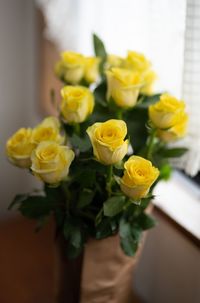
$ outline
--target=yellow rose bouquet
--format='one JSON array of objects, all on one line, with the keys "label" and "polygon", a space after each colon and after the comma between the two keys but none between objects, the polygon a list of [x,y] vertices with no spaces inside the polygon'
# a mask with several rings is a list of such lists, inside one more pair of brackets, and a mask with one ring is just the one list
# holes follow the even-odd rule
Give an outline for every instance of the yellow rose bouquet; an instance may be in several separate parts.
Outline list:
[{"label": "yellow rose bouquet", "polygon": [[44,184],[43,193],[28,193],[16,196],[9,208],[15,207],[26,217],[37,220],[41,227],[49,216],[54,216],[56,224],[56,232],[62,234],[67,241],[66,253],[70,257],[77,257],[82,251],[86,242],[89,238],[102,239],[119,233],[122,248],[127,255],[133,256],[137,250],[142,232],[154,226],[154,220],[145,211],[150,202],[154,198],[153,189],[160,180],[169,178],[171,169],[169,161],[171,157],[178,157],[187,152],[185,148],[175,148],[170,143],[183,137],[186,133],[188,119],[183,102],[168,94],[153,94],[153,86],[156,76],[149,60],[143,55],[130,50],[125,58],[107,53],[103,43],[95,34],[93,38],[96,57],[89,57],[73,52],[62,52],[60,61],[55,65],[55,74],[62,81],[63,85],[60,94],[58,113],[59,118],[49,117],[33,128],[21,128],[8,140],[6,145],[7,157],[11,163],[21,168],[27,169]]}]

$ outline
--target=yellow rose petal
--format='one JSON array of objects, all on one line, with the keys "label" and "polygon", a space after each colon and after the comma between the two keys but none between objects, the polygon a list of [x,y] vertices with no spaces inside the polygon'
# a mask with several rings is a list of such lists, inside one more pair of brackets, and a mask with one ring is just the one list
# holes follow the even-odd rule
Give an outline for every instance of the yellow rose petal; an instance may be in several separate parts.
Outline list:
[{"label": "yellow rose petal", "polygon": [[93,147],[93,151],[95,156],[97,160],[106,165],[114,164],[122,160],[126,154],[128,149],[128,140],[124,140],[127,134],[127,129],[125,121],[112,119],[102,123],[96,123],[87,129],[87,132],[90,138]]},{"label": "yellow rose petal", "polygon": [[30,157],[32,152],[36,145],[32,143],[32,129],[21,128],[10,138],[8,140],[6,144],[6,149],[7,155],[10,160],[13,164],[22,168],[29,168],[31,164]]},{"label": "yellow rose petal", "polygon": [[154,125],[157,129],[157,136],[161,138],[162,140],[167,141],[175,140],[184,136],[187,130],[188,116],[185,111],[185,103],[168,94],[163,94],[158,102],[153,105],[149,106],[149,115],[150,119]]},{"label": "yellow rose petal", "polygon": [[32,163],[31,170],[33,171],[34,175],[44,182],[51,184],[56,184],[63,180],[67,177],[69,171],[69,167],[75,156],[72,150],[65,146],[60,145],[55,142],[50,141],[46,141],[40,143],[37,147],[32,154],[31,159]]},{"label": "yellow rose petal", "polygon": [[109,101],[111,97],[112,98],[118,107],[127,108],[133,107],[136,104],[137,100],[140,90],[143,85],[143,81],[140,76],[139,73],[131,71],[127,69],[119,68],[113,68],[111,69],[106,72],[108,88],[107,91],[107,99]]},{"label": "yellow rose petal", "polygon": [[88,88],[80,86],[65,86],[61,91],[62,100],[61,105],[61,114],[64,121],[65,122],[71,124],[76,123],[80,123],[86,120],[88,116],[92,113],[94,106],[94,99],[93,95]]},{"label": "yellow rose petal", "polygon": [[138,156],[132,156],[125,162],[124,167],[125,169],[123,177],[121,179],[121,189],[124,193],[126,195],[132,199],[140,199],[146,196],[151,186],[155,181],[159,175],[159,170],[153,166],[151,162],[150,161]]}]

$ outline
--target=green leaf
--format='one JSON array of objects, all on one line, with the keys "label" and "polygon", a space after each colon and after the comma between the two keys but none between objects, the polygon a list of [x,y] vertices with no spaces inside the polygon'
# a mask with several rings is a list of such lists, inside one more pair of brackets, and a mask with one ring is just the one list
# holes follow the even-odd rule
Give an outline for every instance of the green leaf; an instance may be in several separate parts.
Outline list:
[{"label": "green leaf", "polygon": [[15,206],[19,204],[24,200],[27,199],[28,195],[29,194],[17,194],[13,200],[10,204],[8,208],[8,210],[10,210]]},{"label": "green leaf", "polygon": [[82,246],[84,241],[82,232],[81,231],[81,226],[78,221],[77,222],[75,218],[67,218],[65,221],[63,231],[65,239],[69,241],[70,244],[77,248],[83,247]]},{"label": "green leaf", "polygon": [[106,107],[108,106],[108,103],[106,99],[107,85],[106,81],[103,81],[101,84],[96,87],[94,91],[95,101],[101,105],[101,106]]},{"label": "green leaf", "polygon": [[130,200],[129,200],[125,208],[125,212],[123,213],[127,216],[127,220],[132,219],[139,210],[140,212],[140,207],[139,207],[136,205],[130,202]]},{"label": "green leaf", "polygon": [[141,95],[139,98],[139,101],[137,105],[136,104],[137,108],[147,108],[151,105],[154,104],[159,101],[161,94],[154,94],[156,95],[149,96],[145,95]]},{"label": "green leaf", "polygon": [[81,228],[76,227],[75,226],[71,235],[71,242],[74,247],[79,248],[82,246],[82,235],[80,229]]},{"label": "green leaf", "polygon": [[142,213],[138,218],[137,222],[138,224],[142,229],[142,230],[146,230],[151,228],[155,226],[156,225],[156,221],[149,215],[145,213]]},{"label": "green leaf", "polygon": [[[138,200],[129,199],[129,203],[130,203],[134,204],[138,206],[141,205],[141,200],[142,199]],[[127,204],[127,206],[128,206],[128,205]]]},{"label": "green leaf", "polygon": [[146,197],[141,199],[141,203],[140,206],[142,209],[146,209],[149,204],[151,201],[152,200],[153,200],[155,196],[151,194]]},{"label": "green leaf", "polygon": [[126,237],[128,238],[121,238],[121,239],[120,243],[122,248],[126,255],[130,256],[134,256],[136,252],[138,247],[138,243],[134,241],[135,240],[131,237]]},{"label": "green leaf", "polygon": [[95,194],[95,191],[89,190],[91,189],[84,188],[83,191],[80,192],[79,199],[77,206],[79,208],[83,208],[90,204],[92,201]]},{"label": "green leaf", "polygon": [[35,228],[35,232],[38,232],[47,224],[49,217],[48,215],[44,216],[43,216],[37,219],[37,223]]},{"label": "green leaf", "polygon": [[116,215],[122,211],[124,206],[125,206],[126,202],[126,197],[124,196],[114,196],[105,201],[103,206],[104,210],[104,215],[110,217],[112,217]]},{"label": "green leaf", "polygon": [[128,130],[128,133],[130,137],[130,142],[135,154],[136,154],[142,149],[143,149],[146,144],[147,139],[148,135],[148,132],[145,126],[148,120],[148,113],[147,109],[133,107],[131,110],[126,111],[123,116],[124,121],[126,121]]},{"label": "green leaf", "polygon": [[105,47],[101,39],[95,34],[93,34],[93,41],[94,49],[96,56],[101,58],[101,61],[99,67],[99,71],[102,76],[104,72],[104,65],[106,61],[107,57],[107,55]]},{"label": "green leaf", "polygon": [[137,247],[139,243],[141,238],[142,232],[142,228],[141,230],[140,226],[134,225],[133,226],[131,230],[131,233],[134,240],[137,244]]},{"label": "green leaf", "polygon": [[19,209],[23,216],[30,218],[38,218],[42,216],[48,215],[52,209],[53,210],[56,206],[56,204],[51,201],[49,201],[46,197],[40,196],[29,196],[24,200],[22,201],[20,206]]},{"label": "green leaf", "polygon": [[134,256],[137,250],[138,244],[138,234],[137,236],[137,240],[134,236],[130,223],[125,220],[126,219],[122,217],[120,221],[119,229],[120,239],[120,243],[122,248],[126,255],[130,256]]},{"label": "green leaf", "polygon": [[180,147],[176,148],[165,148],[161,149],[158,151],[160,155],[166,158],[179,157],[180,157],[185,154],[188,150],[189,149]]},{"label": "green leaf", "polygon": [[83,246],[79,247],[76,247],[71,244],[68,244],[66,249],[66,253],[69,259],[74,259],[78,257],[81,253],[83,250]]},{"label": "green leaf", "polygon": [[84,152],[88,151],[91,147],[91,144],[89,139],[88,136],[86,136],[83,138],[80,137],[75,134],[73,134],[73,135],[70,139],[71,142],[74,147],[79,149],[81,151],[79,152]]},{"label": "green leaf", "polygon": [[115,175],[113,177],[115,181],[119,186],[121,182],[121,178],[119,176]]},{"label": "green leaf", "polygon": [[99,225],[101,223],[103,216],[103,208],[101,208],[97,215],[95,219],[95,226]]},{"label": "green leaf", "polygon": [[171,176],[172,170],[171,166],[167,163],[163,165],[162,165],[160,169],[158,170],[160,170],[160,174],[158,180],[162,180],[162,179],[167,181],[168,180],[169,180]]},{"label": "green leaf", "polygon": [[105,218],[103,219],[102,219],[100,223],[96,228],[96,239],[102,239],[112,235],[113,234],[110,222],[110,219],[106,218]]},{"label": "green leaf", "polygon": [[121,238],[131,237],[131,227],[129,222],[127,221],[126,220],[123,216],[120,221],[119,229],[119,233]]},{"label": "green leaf", "polygon": [[93,34],[93,41],[94,49],[96,56],[100,57],[103,61],[105,61],[107,57],[107,55],[104,44],[100,38],[95,34]]},{"label": "green leaf", "polygon": [[113,232],[117,231],[118,227],[117,220],[111,220],[110,223],[111,228],[112,232]]}]

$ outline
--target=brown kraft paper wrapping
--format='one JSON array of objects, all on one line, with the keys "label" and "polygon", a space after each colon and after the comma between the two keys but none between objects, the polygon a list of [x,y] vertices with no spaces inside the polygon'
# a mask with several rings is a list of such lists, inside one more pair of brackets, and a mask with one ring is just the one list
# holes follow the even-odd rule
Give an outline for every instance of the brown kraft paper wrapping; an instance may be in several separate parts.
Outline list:
[{"label": "brown kraft paper wrapping", "polygon": [[80,289],[81,292],[80,297],[80,303],[134,303],[133,284],[133,275],[134,267],[141,250],[141,246],[134,257],[129,257],[125,255],[120,246],[119,236],[117,235],[101,240],[95,240],[93,239],[89,240],[85,247],[82,268],[82,275]]}]

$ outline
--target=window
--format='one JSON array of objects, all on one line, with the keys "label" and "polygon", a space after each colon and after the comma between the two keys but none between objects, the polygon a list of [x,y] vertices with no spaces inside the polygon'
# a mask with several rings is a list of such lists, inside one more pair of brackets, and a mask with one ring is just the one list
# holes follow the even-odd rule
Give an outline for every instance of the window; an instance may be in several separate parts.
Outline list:
[{"label": "window", "polygon": [[[151,60],[158,77],[156,91],[167,91],[186,101],[190,118],[188,137],[177,144],[181,146],[188,146],[189,152],[182,159],[175,162],[175,166],[185,170],[189,175],[195,175],[200,169],[200,72],[200,2],[195,0],[104,0],[37,0],[44,13],[47,25],[46,36],[55,43],[60,50],[69,49],[88,54],[92,53],[91,33],[95,32],[104,40],[109,53],[125,55],[128,48],[144,53]],[[197,188],[179,173],[175,172],[170,183],[161,184],[157,189],[158,198],[155,204],[168,213],[171,217],[197,236],[199,238],[200,206],[199,201],[200,193]],[[172,191],[175,195],[174,201],[170,200]]]}]

